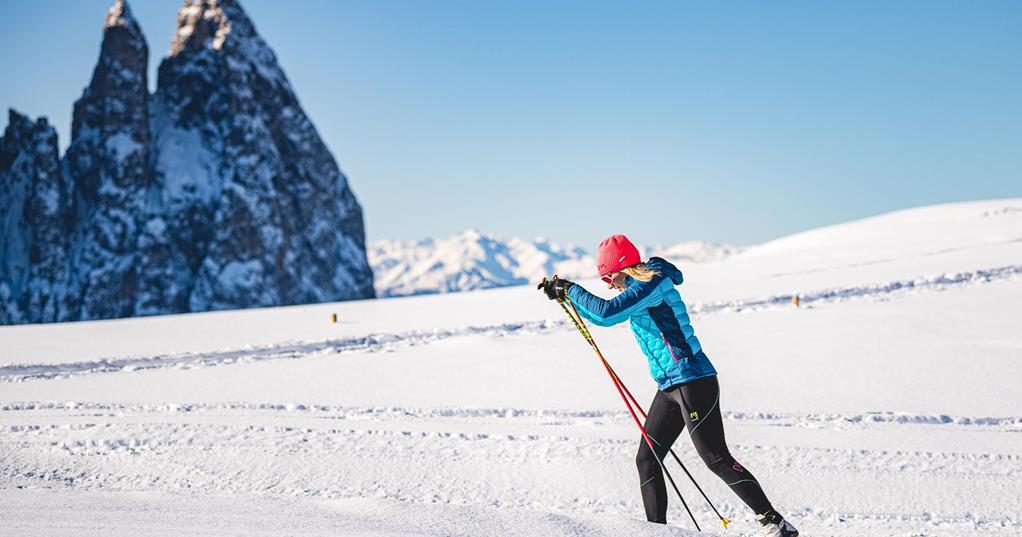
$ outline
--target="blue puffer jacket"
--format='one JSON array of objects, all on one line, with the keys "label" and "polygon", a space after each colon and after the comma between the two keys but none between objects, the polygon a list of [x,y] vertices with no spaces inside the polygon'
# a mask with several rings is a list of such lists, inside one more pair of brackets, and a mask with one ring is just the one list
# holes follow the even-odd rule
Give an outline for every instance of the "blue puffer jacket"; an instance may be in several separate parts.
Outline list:
[{"label": "blue puffer jacket", "polygon": [[567,295],[584,318],[599,326],[610,326],[628,319],[639,346],[647,357],[651,374],[661,390],[700,378],[716,375],[716,371],[703,351],[691,325],[686,306],[675,287],[683,282],[682,272],[671,263],[659,257],[652,257],[646,262],[647,266],[659,272],[650,282],[642,282],[627,276],[627,289],[611,300],[605,300],[590,293],[577,283],[568,289]]}]

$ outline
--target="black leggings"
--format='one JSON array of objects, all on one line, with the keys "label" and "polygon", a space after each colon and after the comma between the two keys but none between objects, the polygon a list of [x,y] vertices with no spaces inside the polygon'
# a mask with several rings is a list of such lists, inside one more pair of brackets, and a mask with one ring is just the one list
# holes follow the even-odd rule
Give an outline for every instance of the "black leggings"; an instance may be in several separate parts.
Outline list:
[{"label": "black leggings", "polygon": [[[762,514],[773,509],[754,476],[732,457],[726,445],[719,403],[719,387],[716,375],[681,384],[656,393],[645,423],[647,433],[654,442],[657,457],[662,461],[673,443],[687,425],[694,446],[707,467],[717,475],[757,514]],[[641,439],[636,461],[640,479],[640,488],[647,518],[651,522],[666,523],[667,502],[668,498],[665,479],[645,440]]]}]

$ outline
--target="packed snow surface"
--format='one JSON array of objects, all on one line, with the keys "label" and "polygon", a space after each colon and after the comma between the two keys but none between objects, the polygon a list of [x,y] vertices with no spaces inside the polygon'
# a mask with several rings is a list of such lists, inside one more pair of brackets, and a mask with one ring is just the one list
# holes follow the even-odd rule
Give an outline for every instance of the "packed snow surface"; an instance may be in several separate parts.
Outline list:
[{"label": "packed snow surface", "polygon": [[[184,534],[439,535],[695,535],[679,502],[670,504],[668,528],[645,524],[633,461],[639,435],[595,356],[557,307],[528,286],[462,293],[112,321],[0,327],[0,521],[16,535],[179,535]],[[1022,534],[1022,286],[1022,198],[925,207],[810,231],[749,249],[720,261],[680,265],[687,279],[680,289],[692,311],[695,330],[720,374],[726,432],[734,455],[757,475],[775,506],[809,536],[941,536]],[[752,515],[702,463],[683,434],[675,450],[731,524],[726,533],[673,460],[668,463],[703,530],[718,535],[758,535]],[[592,329],[602,350],[643,405],[656,389],[627,326]],[[598,280],[580,280],[588,289],[605,294]]]}]

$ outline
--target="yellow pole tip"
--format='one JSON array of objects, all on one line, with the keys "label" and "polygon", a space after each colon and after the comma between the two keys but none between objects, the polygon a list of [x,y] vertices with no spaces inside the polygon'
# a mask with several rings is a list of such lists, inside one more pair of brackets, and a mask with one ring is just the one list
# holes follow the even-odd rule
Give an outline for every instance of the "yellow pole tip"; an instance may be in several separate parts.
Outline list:
[{"label": "yellow pole tip", "polygon": [[723,518],[722,517],[721,521],[722,525],[726,530],[731,522],[729,519]]}]

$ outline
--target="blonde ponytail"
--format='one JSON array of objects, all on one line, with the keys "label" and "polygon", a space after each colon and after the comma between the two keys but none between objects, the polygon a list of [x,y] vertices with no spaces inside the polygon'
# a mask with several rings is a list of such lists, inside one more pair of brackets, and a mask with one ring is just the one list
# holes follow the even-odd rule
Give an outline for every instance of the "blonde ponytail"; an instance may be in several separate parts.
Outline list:
[{"label": "blonde ponytail", "polygon": [[649,267],[644,263],[640,263],[620,270],[634,279],[644,282],[648,282],[660,274],[660,272]]}]

